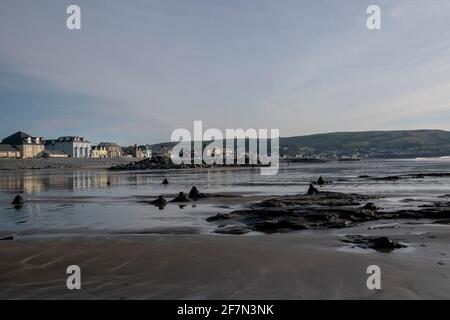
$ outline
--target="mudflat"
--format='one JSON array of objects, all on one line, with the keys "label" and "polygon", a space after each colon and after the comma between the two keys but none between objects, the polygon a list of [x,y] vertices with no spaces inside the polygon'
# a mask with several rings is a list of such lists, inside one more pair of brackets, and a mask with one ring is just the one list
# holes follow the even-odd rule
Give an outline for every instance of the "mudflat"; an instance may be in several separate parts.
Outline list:
[{"label": "mudflat", "polygon": [[127,164],[138,159],[132,158],[123,157],[119,158],[38,158],[16,159],[8,159],[0,158],[0,170],[30,170],[53,169],[89,169],[108,168],[115,165],[122,165]]},{"label": "mudflat", "polygon": [[[306,231],[286,234],[233,236],[225,235],[109,235],[67,237],[25,238],[9,241],[0,241],[0,299],[7,299],[447,299],[450,295],[450,255],[448,226],[406,224],[398,228],[372,229],[363,228],[342,230]],[[364,229],[370,234],[384,235],[408,243],[408,248],[396,250],[389,253],[349,246],[342,241],[347,234],[361,234]],[[66,286],[66,267],[76,264],[81,267],[82,290],[68,290]],[[366,272],[368,266],[376,264],[381,268],[381,290],[369,290],[365,282],[369,276]]]}]

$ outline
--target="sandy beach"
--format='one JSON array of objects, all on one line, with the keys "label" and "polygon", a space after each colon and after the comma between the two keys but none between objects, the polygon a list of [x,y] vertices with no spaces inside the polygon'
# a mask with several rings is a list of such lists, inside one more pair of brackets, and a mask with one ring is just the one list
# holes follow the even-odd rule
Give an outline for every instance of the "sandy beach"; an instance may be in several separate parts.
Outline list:
[{"label": "sandy beach", "polygon": [[[293,299],[450,299],[449,178],[445,163],[414,162],[376,161],[362,161],[358,163],[333,163],[282,167],[279,174],[271,179],[261,179],[258,169],[187,170],[131,172],[115,172],[108,170],[57,170],[3,171],[0,177],[0,240],[0,265],[0,299]],[[81,290],[68,290],[66,268],[77,264],[81,269]],[[367,286],[367,267],[377,265],[381,270],[381,290],[370,290]],[[180,191],[188,195],[193,185],[198,187],[201,197],[187,202],[174,202]],[[325,185],[315,185],[318,192],[308,196],[310,182],[324,176]],[[23,193],[24,203],[19,206],[11,205],[15,195]],[[160,207],[152,203],[162,194],[168,202]],[[381,247],[373,247],[373,239],[390,239]],[[163,178],[168,178],[169,185],[162,184]]]},{"label": "sandy beach", "polygon": [[[415,225],[406,223],[399,228],[369,230],[365,225],[355,229],[270,235],[227,236],[217,235],[140,235],[28,238],[11,241],[0,241],[0,299],[7,299],[448,299],[450,292],[450,255],[448,226]],[[364,231],[371,234],[386,235],[408,243],[410,248],[384,253],[344,246],[341,240],[345,234],[360,234]],[[79,265],[82,271],[82,290],[71,290],[66,289],[66,267],[73,264]],[[366,285],[368,265],[378,265],[382,272],[382,290],[369,290]]]}]

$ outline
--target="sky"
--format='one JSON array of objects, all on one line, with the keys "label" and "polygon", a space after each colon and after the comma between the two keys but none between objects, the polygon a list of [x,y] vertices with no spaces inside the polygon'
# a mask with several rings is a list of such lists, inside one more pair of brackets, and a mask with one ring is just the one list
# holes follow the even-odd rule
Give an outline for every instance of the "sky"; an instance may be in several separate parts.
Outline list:
[{"label": "sky", "polygon": [[[47,138],[71,135],[83,136],[93,142],[111,141],[124,145],[154,143],[170,140],[171,131],[180,127],[193,131],[193,120],[202,120],[204,128],[233,129],[237,128],[280,129],[280,136],[290,136],[339,131],[422,129],[450,129],[450,0],[318,0],[314,1],[292,0],[70,0],[1,0],[0,8],[0,138],[20,130]],[[67,30],[66,25],[66,7],[74,3],[81,7],[81,30]],[[375,4],[381,7],[381,30],[367,30],[367,6]]]}]

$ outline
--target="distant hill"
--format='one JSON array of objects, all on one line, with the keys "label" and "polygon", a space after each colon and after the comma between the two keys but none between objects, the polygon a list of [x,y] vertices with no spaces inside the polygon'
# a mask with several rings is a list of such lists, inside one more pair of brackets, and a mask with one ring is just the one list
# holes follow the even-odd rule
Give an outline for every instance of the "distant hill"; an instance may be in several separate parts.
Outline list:
[{"label": "distant hill", "polygon": [[349,156],[355,154],[365,157],[402,157],[441,156],[450,155],[450,132],[439,130],[410,130],[406,131],[378,131],[356,132],[341,132],[320,134],[283,138],[280,139],[280,146],[283,152],[287,154],[292,155],[301,153],[305,155],[344,156]]},{"label": "distant hill", "polygon": [[[405,130],[401,131],[377,131],[355,132],[339,132],[280,138],[280,153],[284,155],[293,156],[300,154],[307,157],[312,156],[320,156],[330,158],[356,155],[360,157],[369,157],[373,158],[382,157],[427,157],[450,156],[450,132],[439,130]],[[163,145],[170,147],[175,143],[161,143],[150,146],[155,152]]]}]

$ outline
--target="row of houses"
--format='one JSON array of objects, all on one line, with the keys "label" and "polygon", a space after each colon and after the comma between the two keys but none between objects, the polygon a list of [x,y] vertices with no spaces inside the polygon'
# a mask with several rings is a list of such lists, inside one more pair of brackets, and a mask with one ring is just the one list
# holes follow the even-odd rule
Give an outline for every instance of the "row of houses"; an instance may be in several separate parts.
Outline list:
[{"label": "row of houses", "polygon": [[44,151],[44,140],[40,137],[33,137],[23,132],[18,132],[3,139],[0,145],[0,157],[15,158],[29,158],[34,157]]},{"label": "row of houses", "polygon": [[26,133],[20,131],[3,139],[0,145],[0,158],[26,158],[41,157],[54,158],[58,157],[87,158],[112,158],[123,157],[146,158],[151,158],[152,152],[149,146],[138,146],[136,145],[124,148],[115,143],[108,142],[104,142],[94,145],[89,141],[83,137],[75,136],[69,136],[46,140],[41,137],[34,137]]}]

